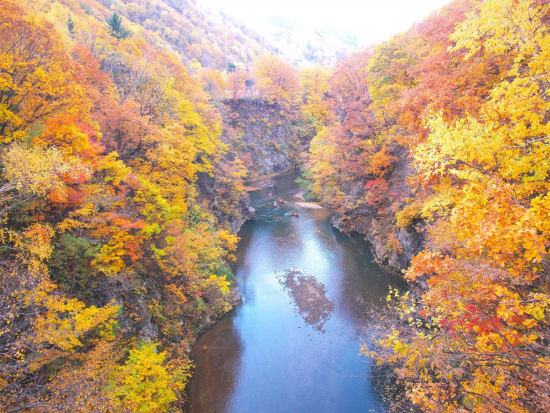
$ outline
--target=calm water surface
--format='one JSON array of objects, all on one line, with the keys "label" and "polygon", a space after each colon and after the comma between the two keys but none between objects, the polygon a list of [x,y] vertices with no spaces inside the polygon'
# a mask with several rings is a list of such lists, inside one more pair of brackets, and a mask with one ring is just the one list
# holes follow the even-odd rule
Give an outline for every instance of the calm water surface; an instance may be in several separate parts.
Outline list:
[{"label": "calm water surface", "polygon": [[[346,237],[332,229],[330,223],[332,211],[299,209],[294,203],[294,175],[279,178],[274,195],[288,201],[277,210],[265,191],[254,193],[253,200],[257,206],[258,219],[245,225],[240,234],[241,240],[235,274],[244,302],[232,316],[221,321],[199,339],[193,352],[196,368],[189,390],[189,413],[215,412],[262,413],[385,412],[369,381],[370,361],[359,353],[369,329],[364,306],[379,303],[386,294],[389,284],[399,282],[374,264],[363,241]],[[311,277],[300,295],[285,287],[281,273],[292,268]],[[294,209],[300,213],[299,219],[286,214]],[[316,313],[313,308],[317,305],[329,310]]]}]

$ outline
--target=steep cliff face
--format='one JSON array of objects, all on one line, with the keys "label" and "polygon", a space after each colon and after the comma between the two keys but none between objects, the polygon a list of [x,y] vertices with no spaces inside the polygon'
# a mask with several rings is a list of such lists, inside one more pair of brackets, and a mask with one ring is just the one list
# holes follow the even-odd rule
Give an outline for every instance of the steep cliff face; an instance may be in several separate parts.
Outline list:
[{"label": "steep cliff face", "polygon": [[358,205],[357,207],[347,209],[335,215],[332,221],[334,227],[345,233],[355,232],[363,235],[370,244],[376,260],[381,264],[398,271],[407,268],[412,258],[423,249],[424,239],[421,230],[423,224],[416,221],[405,227],[400,227],[396,223],[394,210],[402,204],[400,200],[410,194],[411,189],[407,183],[407,176],[412,175],[411,161],[406,150],[402,146],[394,145],[391,149],[391,155],[397,159],[392,171],[387,175],[388,188],[385,195],[385,199],[379,204],[373,205],[363,202],[368,193],[365,187],[365,182],[359,181],[352,182],[345,188],[350,200],[347,205]]},{"label": "steep cliff face", "polygon": [[[366,241],[370,243],[372,250],[377,261],[381,264],[395,270],[402,270],[407,268],[412,258],[423,249],[424,239],[422,235],[417,229],[410,227],[405,229],[401,228],[394,229],[367,212],[353,211],[342,214],[338,214],[333,217],[332,222],[333,226],[344,233],[356,232],[364,236]],[[373,228],[379,228],[385,232],[379,233]],[[399,243],[399,248],[394,248],[395,240]],[[349,224],[350,220],[353,224]]]},{"label": "steep cliff face", "polygon": [[249,172],[249,178],[253,179],[263,176],[285,171],[295,166],[297,162],[297,155],[302,144],[298,139],[297,125],[289,110],[277,104],[272,104],[260,99],[242,99],[238,101],[226,101],[223,108],[224,130],[222,138],[245,164]]},{"label": "steep cliff face", "polygon": [[202,199],[209,204],[209,209],[217,218],[220,224],[228,226],[232,233],[238,233],[243,224],[254,217],[255,211],[251,206],[248,194],[244,191],[234,191],[228,196],[227,192],[219,190],[224,186],[216,175],[212,176],[208,174],[200,174],[197,181],[197,186]]},{"label": "steep cliff face", "polygon": [[259,99],[240,99],[236,101],[228,100],[217,105],[223,117],[223,131],[222,138],[228,149],[214,174],[200,173],[197,178],[197,189],[202,202],[207,204],[209,210],[216,218],[219,224],[230,229],[234,233],[238,233],[242,225],[248,220],[254,217],[255,209],[251,207],[249,198],[245,188],[228,185],[231,181],[230,176],[234,171],[229,167],[234,162],[242,161],[247,170],[247,174],[243,179],[254,182],[253,186],[261,185],[270,182],[272,176],[293,168],[297,165],[298,160],[297,153],[305,148],[307,139],[302,142],[298,137],[299,133],[297,123],[294,119],[290,109]]}]

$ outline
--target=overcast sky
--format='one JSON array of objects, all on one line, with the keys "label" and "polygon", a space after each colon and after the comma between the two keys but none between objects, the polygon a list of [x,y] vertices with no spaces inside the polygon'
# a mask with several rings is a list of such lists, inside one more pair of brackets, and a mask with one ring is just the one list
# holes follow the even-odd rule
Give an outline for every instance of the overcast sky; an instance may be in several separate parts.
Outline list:
[{"label": "overcast sky", "polygon": [[451,0],[196,0],[199,4],[216,9],[221,9],[262,34],[262,24],[271,17],[282,16],[302,24],[307,27],[312,28],[328,24],[348,31],[357,37],[361,45],[368,45],[385,40],[393,35],[406,30],[415,22],[420,21],[432,12],[449,3]]}]

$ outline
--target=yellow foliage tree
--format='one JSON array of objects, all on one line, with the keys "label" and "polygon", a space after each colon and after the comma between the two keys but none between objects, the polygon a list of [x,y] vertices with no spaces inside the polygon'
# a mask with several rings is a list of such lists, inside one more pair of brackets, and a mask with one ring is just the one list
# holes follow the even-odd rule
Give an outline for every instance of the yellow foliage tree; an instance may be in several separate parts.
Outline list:
[{"label": "yellow foliage tree", "polygon": [[0,91],[0,130],[1,144],[16,139],[22,139],[29,134],[34,134],[33,127],[38,128],[47,117],[60,112],[73,112],[82,110],[85,104],[81,99],[83,92],[79,85],[71,80],[73,71],[71,62],[58,38],[51,34],[56,32],[51,25],[37,18],[27,16],[21,8],[10,0],[3,3],[0,27]]},{"label": "yellow foliage tree", "polygon": [[549,75],[550,31],[547,23],[550,7],[547,3],[529,0],[487,0],[478,4],[452,36],[457,48],[466,48],[466,60],[483,53],[487,58],[509,52],[514,58],[503,80],[495,85],[480,111],[451,122],[438,112],[424,119],[430,132],[425,141],[414,148],[414,158],[423,184],[435,191],[422,208],[422,214],[433,222],[429,232],[428,248],[414,258],[405,276],[412,281],[425,281],[427,286],[416,299],[395,293],[389,297],[406,328],[399,327],[379,343],[382,352],[374,357],[398,365],[397,372],[406,384],[408,397],[425,411],[518,412],[542,412],[550,409],[550,383],[547,379],[550,369],[550,354],[546,343],[550,336],[550,299],[548,282],[550,237],[549,195],[550,153],[550,104],[546,94]]},{"label": "yellow foliage tree", "polygon": [[294,102],[298,91],[299,82],[296,70],[289,64],[273,55],[264,55],[257,58],[253,63],[252,72],[256,80],[256,85],[259,90],[262,97],[272,103],[277,103],[286,106]]},{"label": "yellow foliage tree", "polygon": [[114,404],[118,410],[146,413],[160,413],[170,411],[170,406],[177,398],[177,393],[182,391],[190,375],[189,371],[192,365],[190,361],[174,370],[170,371],[166,364],[166,353],[157,351],[155,343],[143,343],[135,348],[131,349],[126,363],[116,371],[111,395]]}]

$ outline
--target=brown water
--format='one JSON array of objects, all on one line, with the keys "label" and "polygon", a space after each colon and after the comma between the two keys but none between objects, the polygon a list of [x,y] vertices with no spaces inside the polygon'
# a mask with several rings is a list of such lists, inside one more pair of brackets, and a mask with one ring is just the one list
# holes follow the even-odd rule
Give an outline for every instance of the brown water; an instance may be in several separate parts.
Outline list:
[{"label": "brown water", "polygon": [[[189,413],[216,412],[255,413],[298,412],[314,413],[331,412],[386,412],[372,388],[369,378],[370,361],[360,354],[360,347],[367,339],[370,321],[366,316],[365,305],[379,305],[390,285],[400,282],[372,262],[372,257],[361,240],[347,237],[332,229],[330,222],[332,212],[325,210],[299,210],[293,205],[294,175],[279,178],[274,196],[281,196],[289,202],[280,208],[274,208],[272,199],[266,198],[266,191],[254,193],[253,199],[256,204],[258,219],[245,225],[240,233],[241,240],[235,272],[244,302],[233,315],[221,321],[199,339],[193,352],[196,368],[189,390]],[[288,215],[293,208],[300,212],[299,219]]]}]

